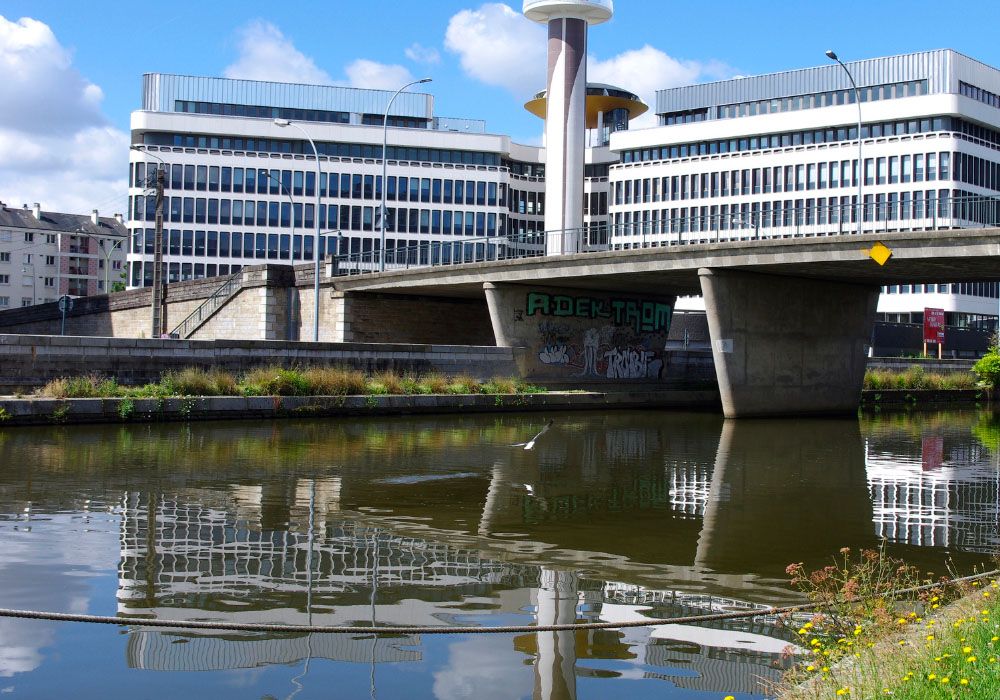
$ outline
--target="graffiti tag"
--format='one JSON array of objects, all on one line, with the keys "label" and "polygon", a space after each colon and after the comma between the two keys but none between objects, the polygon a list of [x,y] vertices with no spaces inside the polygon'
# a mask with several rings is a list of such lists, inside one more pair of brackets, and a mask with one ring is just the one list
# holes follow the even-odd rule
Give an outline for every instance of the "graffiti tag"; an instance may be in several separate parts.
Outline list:
[{"label": "graffiti tag", "polygon": [[608,379],[634,379],[659,378],[663,365],[663,361],[656,358],[656,352],[640,348],[614,348],[603,355],[607,361],[607,368],[606,375]]},{"label": "graffiti tag", "polygon": [[527,317],[538,315],[566,318],[571,317],[587,319],[606,319],[619,326],[630,326],[637,332],[669,332],[673,310],[672,305],[660,302],[622,299],[605,299],[582,296],[552,295],[546,293],[532,292],[527,295]]}]

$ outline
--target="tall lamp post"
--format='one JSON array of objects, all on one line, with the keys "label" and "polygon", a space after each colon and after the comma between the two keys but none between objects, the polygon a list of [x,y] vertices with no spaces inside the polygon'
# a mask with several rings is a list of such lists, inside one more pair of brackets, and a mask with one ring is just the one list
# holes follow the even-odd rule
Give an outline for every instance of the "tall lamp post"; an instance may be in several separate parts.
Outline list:
[{"label": "tall lamp post", "polygon": [[385,272],[385,250],[387,186],[387,138],[389,113],[392,105],[397,97],[408,88],[414,85],[433,82],[431,78],[425,78],[408,83],[396,91],[389,101],[384,114],[383,127],[382,170],[382,197],[380,219],[380,233],[379,272]]},{"label": "tall lamp post", "polygon": [[862,122],[861,99],[859,90],[853,76],[850,71],[833,50],[829,50],[824,53],[828,58],[838,63],[847,75],[854,91],[858,110],[858,216],[858,232],[860,235],[863,231],[863,225],[864,207],[862,193],[862,189],[864,174],[864,168],[862,156]]},{"label": "tall lamp post", "polygon": [[[313,150],[316,163],[316,180],[315,184],[316,202],[314,215],[315,225],[314,254],[314,342],[319,342],[320,296],[320,263],[321,229],[320,211],[321,203],[321,166],[318,151],[314,142],[305,129],[298,124],[286,119],[279,118],[274,120],[274,124],[283,128],[291,126],[301,132],[309,142]],[[292,218],[294,222],[294,205],[293,205]],[[305,206],[302,213],[305,218]]]},{"label": "tall lamp post", "polygon": [[163,203],[164,197],[166,162],[161,158],[151,153],[144,147],[137,145],[133,145],[129,148],[159,161],[160,165],[157,169],[155,181],[156,205],[155,213],[154,252],[152,283],[152,325],[151,338],[158,338],[167,333],[165,307],[165,285],[163,273]]}]

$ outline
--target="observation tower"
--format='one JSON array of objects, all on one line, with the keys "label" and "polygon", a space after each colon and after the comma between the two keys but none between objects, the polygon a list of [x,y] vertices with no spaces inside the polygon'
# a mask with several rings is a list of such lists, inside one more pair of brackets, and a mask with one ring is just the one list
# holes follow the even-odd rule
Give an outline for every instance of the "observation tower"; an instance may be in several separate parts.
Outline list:
[{"label": "observation tower", "polygon": [[557,234],[546,236],[546,254],[554,255],[577,251],[583,227],[583,211],[585,140],[586,136],[587,74],[586,68],[588,26],[607,22],[613,15],[613,0],[524,0],[523,12],[528,19],[548,25],[548,69],[546,127],[546,197],[545,230]]}]

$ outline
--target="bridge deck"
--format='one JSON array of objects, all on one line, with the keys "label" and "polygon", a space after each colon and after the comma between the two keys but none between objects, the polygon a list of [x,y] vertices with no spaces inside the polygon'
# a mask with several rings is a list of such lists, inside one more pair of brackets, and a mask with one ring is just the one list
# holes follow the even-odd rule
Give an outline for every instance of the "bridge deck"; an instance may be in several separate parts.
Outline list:
[{"label": "bridge deck", "polygon": [[[1000,228],[983,228],[781,239],[769,239],[599,252],[417,268],[335,278],[331,282],[338,291],[408,293],[457,297],[482,297],[484,283],[546,283],[584,289],[611,290],[684,295],[701,294],[698,269],[717,268],[872,285],[1000,280]],[[878,241],[892,249],[894,255],[883,268],[869,258],[867,251]]]}]

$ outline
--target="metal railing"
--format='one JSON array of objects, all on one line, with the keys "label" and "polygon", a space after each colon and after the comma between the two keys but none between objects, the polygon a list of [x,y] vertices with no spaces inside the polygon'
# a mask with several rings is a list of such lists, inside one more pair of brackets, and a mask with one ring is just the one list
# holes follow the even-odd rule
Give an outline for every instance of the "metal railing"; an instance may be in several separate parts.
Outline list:
[{"label": "metal railing", "polygon": [[[575,254],[699,244],[850,235],[861,233],[1000,227],[1000,197],[982,196],[944,196],[902,201],[818,206],[796,208],[772,207],[766,202],[756,202],[757,207],[728,213],[699,214],[682,217],[658,216],[616,224],[596,224],[580,229],[543,232],[506,233],[483,237],[455,236],[451,239],[423,241],[385,249],[385,270],[390,271],[421,267],[435,267],[546,256],[549,249],[565,254]],[[371,240],[371,250],[333,256],[331,273],[334,277],[377,273],[381,264],[377,240]]]},{"label": "metal railing", "polygon": [[199,327],[213,315],[213,313],[243,288],[243,272],[241,271],[232,274],[201,304],[170,333],[171,337],[186,339]]}]

